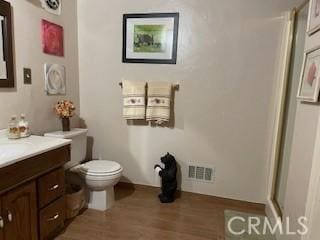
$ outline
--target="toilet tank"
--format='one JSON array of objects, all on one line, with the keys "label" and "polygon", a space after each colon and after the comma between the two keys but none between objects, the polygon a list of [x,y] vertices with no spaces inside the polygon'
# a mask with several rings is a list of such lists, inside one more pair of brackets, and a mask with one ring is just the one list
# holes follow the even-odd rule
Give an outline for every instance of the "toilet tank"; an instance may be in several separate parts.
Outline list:
[{"label": "toilet tank", "polygon": [[86,157],[87,145],[87,135],[88,129],[84,129],[76,128],[68,132],[58,131],[44,134],[45,137],[59,138],[66,139],[70,139],[72,140],[71,147],[71,161],[65,164],[64,168],[67,169],[71,168],[79,164],[83,161],[84,161]]}]

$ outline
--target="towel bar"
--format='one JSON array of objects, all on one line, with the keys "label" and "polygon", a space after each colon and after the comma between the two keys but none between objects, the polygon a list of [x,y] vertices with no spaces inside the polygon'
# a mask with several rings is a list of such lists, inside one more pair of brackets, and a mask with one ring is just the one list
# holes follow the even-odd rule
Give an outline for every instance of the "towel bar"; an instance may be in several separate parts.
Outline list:
[{"label": "towel bar", "polygon": [[[175,89],[179,89],[180,85],[181,84],[172,84],[173,88]],[[121,82],[119,82],[119,85],[122,89],[123,87],[123,83]]]}]

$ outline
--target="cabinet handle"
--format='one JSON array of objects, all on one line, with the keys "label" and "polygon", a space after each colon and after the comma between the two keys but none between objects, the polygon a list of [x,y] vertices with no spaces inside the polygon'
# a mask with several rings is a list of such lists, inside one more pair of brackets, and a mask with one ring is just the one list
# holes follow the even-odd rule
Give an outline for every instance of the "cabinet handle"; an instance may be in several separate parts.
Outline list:
[{"label": "cabinet handle", "polygon": [[13,221],[13,216],[10,210],[8,210],[8,221],[11,222]]},{"label": "cabinet handle", "polygon": [[57,214],[52,217],[47,219],[48,222],[57,220],[60,216],[59,213],[55,213]]},{"label": "cabinet handle", "polygon": [[0,215],[0,229],[3,229],[4,227],[4,221],[2,217]]},{"label": "cabinet handle", "polygon": [[57,184],[47,189],[50,191],[53,191],[59,188],[59,185]]}]

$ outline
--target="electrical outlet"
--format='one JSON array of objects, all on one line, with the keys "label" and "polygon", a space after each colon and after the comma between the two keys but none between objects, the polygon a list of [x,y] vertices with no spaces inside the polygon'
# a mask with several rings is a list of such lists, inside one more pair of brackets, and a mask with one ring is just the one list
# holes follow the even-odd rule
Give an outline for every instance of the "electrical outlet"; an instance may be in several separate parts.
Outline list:
[{"label": "electrical outlet", "polygon": [[32,76],[31,69],[29,68],[25,68],[23,69],[24,77],[24,84],[32,84]]}]

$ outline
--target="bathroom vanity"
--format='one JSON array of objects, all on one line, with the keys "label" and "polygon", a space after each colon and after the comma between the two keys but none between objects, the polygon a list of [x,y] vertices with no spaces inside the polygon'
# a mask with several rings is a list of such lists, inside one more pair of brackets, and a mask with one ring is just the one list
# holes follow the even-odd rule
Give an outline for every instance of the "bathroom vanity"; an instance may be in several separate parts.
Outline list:
[{"label": "bathroom vanity", "polygon": [[14,140],[8,140],[0,134],[0,240],[24,240],[51,239],[64,227],[65,215],[65,203],[64,196],[65,192],[64,181],[64,172],[63,165],[70,160],[70,140],[55,139],[37,136],[32,136],[26,139]]}]

